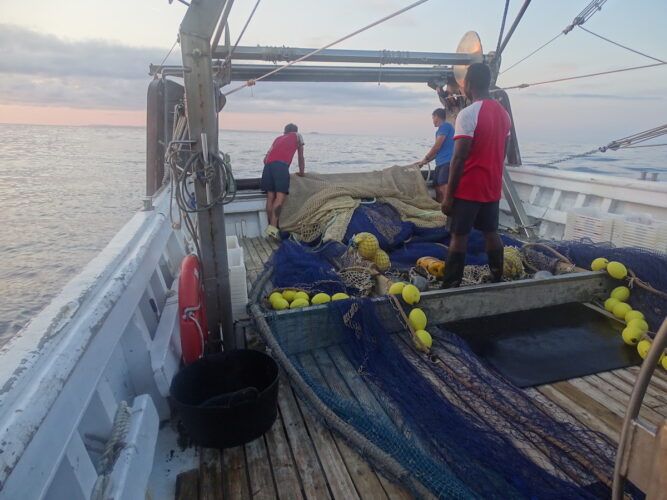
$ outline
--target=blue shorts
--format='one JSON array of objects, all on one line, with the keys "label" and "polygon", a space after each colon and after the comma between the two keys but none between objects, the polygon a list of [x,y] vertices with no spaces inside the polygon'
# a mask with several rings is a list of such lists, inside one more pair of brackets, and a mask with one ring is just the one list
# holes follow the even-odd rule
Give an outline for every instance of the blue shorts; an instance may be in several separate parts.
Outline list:
[{"label": "blue shorts", "polygon": [[434,184],[437,186],[444,185],[448,183],[449,174],[450,168],[450,163],[446,163],[436,166],[434,172]]},{"label": "blue shorts", "polygon": [[260,186],[261,190],[265,192],[276,192],[288,194],[289,192],[290,179],[289,172],[289,165],[282,162],[276,161],[265,165],[263,171]]}]

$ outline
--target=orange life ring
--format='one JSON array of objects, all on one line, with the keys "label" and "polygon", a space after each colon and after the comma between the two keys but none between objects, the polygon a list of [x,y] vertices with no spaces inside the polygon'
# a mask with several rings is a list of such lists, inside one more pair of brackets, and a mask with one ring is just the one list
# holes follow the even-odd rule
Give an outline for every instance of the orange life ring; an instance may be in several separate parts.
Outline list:
[{"label": "orange life ring", "polygon": [[200,261],[194,253],[185,257],[181,264],[178,292],[180,335],[183,362],[187,365],[202,357],[208,334],[208,329],[206,319],[204,292],[200,272]]}]

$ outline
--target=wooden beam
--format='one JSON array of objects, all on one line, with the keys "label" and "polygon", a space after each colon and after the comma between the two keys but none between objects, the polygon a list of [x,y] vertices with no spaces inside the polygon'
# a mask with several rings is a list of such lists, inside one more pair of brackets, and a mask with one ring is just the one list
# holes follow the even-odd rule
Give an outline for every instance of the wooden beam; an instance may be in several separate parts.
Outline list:
[{"label": "wooden beam", "polygon": [[[604,272],[584,272],[555,276],[540,280],[528,279],[501,283],[478,285],[422,293],[419,305],[427,315],[430,324],[444,324],[456,321],[572,303],[590,302],[607,296],[614,283]],[[275,335],[288,355],[325,347],[339,343],[343,340],[339,317],[331,312],[333,307],[329,304],[302,309],[279,311],[267,321],[280,321],[281,327]],[[377,305],[380,316],[391,313],[392,306],[387,297],[379,297],[371,300]],[[396,330],[388,333],[395,333],[401,329],[401,325],[396,324]]]}]

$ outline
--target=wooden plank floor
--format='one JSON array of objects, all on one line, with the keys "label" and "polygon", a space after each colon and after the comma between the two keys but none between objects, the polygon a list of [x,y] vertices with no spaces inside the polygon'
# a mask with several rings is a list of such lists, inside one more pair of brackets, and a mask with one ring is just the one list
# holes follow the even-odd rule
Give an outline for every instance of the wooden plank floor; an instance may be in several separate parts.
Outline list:
[{"label": "wooden plank floor", "polygon": [[[280,387],[278,420],[266,435],[244,446],[226,450],[200,450],[200,468],[180,475],[175,496],[180,499],[263,498],[326,498],[343,499],[366,498],[411,498],[404,489],[388,480],[370,466],[335,433],[319,420],[312,410],[299,399],[287,379],[283,376]],[[582,424],[609,437],[614,442],[618,441],[624,413],[639,367],[631,367],[528,389],[526,393],[557,419]],[[341,394],[362,399],[382,416],[394,422],[401,417],[392,411],[390,404],[377,398],[349,363],[339,347],[334,346],[303,355],[299,359],[322,382]],[[667,374],[656,371],[646,396],[640,416],[655,424],[667,417]],[[275,242],[260,238],[243,240],[249,287],[254,281],[276,246]],[[244,336],[248,347],[261,348],[261,343],[252,329],[246,326]]]}]

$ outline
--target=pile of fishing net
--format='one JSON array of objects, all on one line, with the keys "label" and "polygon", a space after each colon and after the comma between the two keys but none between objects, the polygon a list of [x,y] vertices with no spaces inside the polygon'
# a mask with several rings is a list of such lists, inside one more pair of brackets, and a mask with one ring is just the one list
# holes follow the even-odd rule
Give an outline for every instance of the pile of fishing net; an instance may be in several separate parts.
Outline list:
[{"label": "pile of fishing net", "polygon": [[[399,216],[401,221],[423,228],[443,227],[445,220],[438,204],[429,195],[426,184],[419,169],[414,166],[395,166],[381,171],[344,174],[309,174],[303,177],[293,177],[290,186],[290,195],[281,212],[281,229],[294,235],[299,241],[310,243],[317,241],[343,241],[345,235],[356,209],[365,202],[375,201],[390,205]],[[383,228],[381,219],[377,221],[376,231],[381,232],[388,229],[390,239],[394,227]]]},{"label": "pile of fishing net", "polygon": [[[552,416],[538,392],[525,392],[515,387],[479,360],[463,341],[450,332],[436,327],[431,329],[435,342],[428,356],[414,349],[407,326],[393,301],[365,298],[332,303],[317,315],[290,315],[289,320],[269,314],[260,322],[259,329],[273,353],[287,370],[302,397],[378,469],[400,481],[421,497],[427,492],[441,498],[608,498],[614,462],[615,446],[604,436],[586,429],[570,417]],[[325,343],[319,349],[304,351],[293,340],[294,332],[310,332],[315,339],[324,332],[337,343]]]}]

